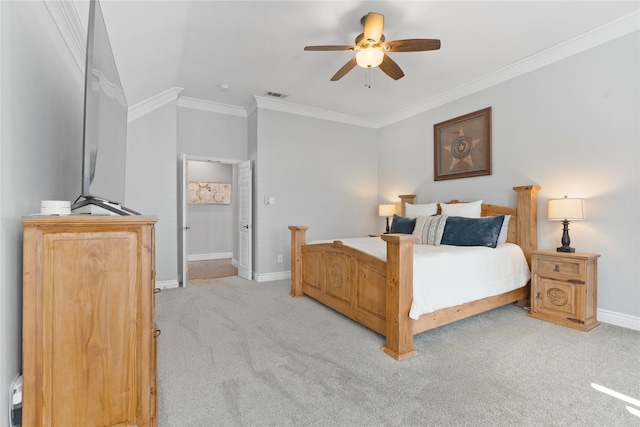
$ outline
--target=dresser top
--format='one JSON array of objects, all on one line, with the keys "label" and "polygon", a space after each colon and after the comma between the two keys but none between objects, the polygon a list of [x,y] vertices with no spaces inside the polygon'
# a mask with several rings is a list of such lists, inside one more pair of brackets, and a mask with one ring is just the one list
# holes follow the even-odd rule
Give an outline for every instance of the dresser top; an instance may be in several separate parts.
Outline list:
[{"label": "dresser top", "polygon": [[129,215],[125,216],[113,215],[100,215],[82,214],[60,215],[39,215],[26,216],[21,218],[23,226],[52,225],[61,224],[74,225],[118,224],[152,224],[158,222],[158,217],[151,215]]}]

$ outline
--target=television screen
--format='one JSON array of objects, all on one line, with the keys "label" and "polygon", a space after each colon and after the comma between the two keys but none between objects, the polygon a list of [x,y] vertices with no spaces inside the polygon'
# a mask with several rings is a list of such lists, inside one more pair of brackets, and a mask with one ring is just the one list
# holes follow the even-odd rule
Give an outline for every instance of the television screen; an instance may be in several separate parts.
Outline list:
[{"label": "television screen", "polygon": [[99,2],[92,0],[90,6],[87,36],[84,119],[83,165],[82,170],[82,197],[89,199],[97,199],[118,204],[124,204],[125,192],[126,147],[127,119],[128,107],[118,73]]}]

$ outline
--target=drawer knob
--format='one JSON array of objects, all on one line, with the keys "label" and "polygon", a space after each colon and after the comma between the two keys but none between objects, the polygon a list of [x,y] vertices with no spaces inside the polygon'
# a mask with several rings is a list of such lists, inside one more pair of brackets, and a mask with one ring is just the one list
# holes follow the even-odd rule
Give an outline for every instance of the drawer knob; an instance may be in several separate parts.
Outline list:
[{"label": "drawer knob", "polygon": [[554,272],[560,272],[560,268],[558,264],[555,264],[554,268],[553,269]]}]

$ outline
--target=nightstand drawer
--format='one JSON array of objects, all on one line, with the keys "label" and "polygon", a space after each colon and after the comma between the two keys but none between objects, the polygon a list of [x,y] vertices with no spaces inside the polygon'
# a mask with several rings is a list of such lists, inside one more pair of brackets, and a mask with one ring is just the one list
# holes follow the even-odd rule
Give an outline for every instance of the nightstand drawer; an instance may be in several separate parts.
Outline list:
[{"label": "nightstand drawer", "polygon": [[580,260],[573,260],[562,258],[535,257],[533,269],[539,274],[549,277],[553,277],[564,278],[568,277],[581,278],[584,276],[584,263]]}]

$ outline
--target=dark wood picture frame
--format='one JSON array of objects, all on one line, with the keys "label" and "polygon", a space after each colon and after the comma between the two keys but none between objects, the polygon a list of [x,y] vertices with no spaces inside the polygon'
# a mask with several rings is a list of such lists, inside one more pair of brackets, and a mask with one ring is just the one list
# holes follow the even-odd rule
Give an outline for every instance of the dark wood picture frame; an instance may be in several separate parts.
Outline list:
[{"label": "dark wood picture frame", "polygon": [[492,174],[491,149],[491,107],[474,112],[439,123],[434,125],[434,181],[488,175]]}]

